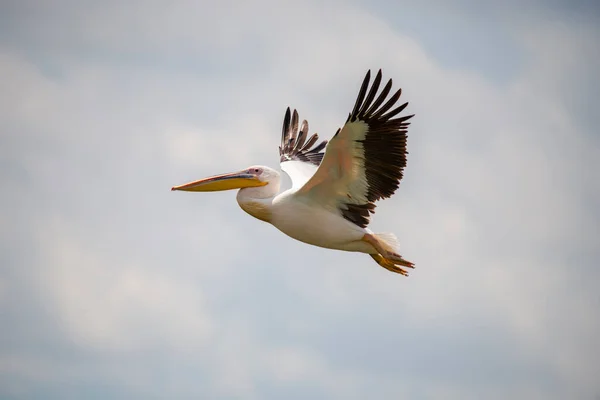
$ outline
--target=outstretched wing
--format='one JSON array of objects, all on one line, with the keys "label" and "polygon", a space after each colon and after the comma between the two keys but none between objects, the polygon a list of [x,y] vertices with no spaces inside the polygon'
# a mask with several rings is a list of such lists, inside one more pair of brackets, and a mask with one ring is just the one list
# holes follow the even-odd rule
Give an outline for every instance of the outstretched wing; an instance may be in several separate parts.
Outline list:
[{"label": "outstretched wing", "polygon": [[305,184],[315,173],[323,158],[324,154],[323,150],[327,144],[326,140],[319,142],[318,134],[314,134],[308,138],[309,130],[308,122],[303,119],[300,129],[298,129],[299,121],[298,113],[295,109],[291,115],[289,106],[284,117],[282,132],[281,144],[279,148],[280,160],[281,169],[288,174],[292,181],[293,188],[298,188]]},{"label": "outstretched wing", "polygon": [[375,208],[374,202],[380,199],[390,197],[398,188],[406,163],[407,121],[414,115],[392,118],[404,110],[408,103],[395,106],[401,95],[401,88],[386,101],[392,87],[391,78],[378,95],[377,94],[383,76],[380,69],[369,91],[370,71],[365,76],[354,107],[342,129],[339,129],[329,142],[322,162],[315,173],[296,194],[307,196],[330,209],[337,209],[343,217],[361,227],[366,227]]}]

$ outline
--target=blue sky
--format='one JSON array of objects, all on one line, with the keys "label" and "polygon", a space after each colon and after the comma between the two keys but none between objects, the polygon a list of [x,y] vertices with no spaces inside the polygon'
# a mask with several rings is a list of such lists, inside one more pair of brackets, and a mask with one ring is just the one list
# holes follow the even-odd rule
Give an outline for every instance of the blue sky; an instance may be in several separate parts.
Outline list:
[{"label": "blue sky", "polygon": [[[600,396],[600,327],[597,259],[600,255],[600,140],[596,127],[600,66],[598,8],[591,2],[478,2],[476,7],[470,2],[287,2],[263,0],[251,4],[231,0],[219,3],[178,1],[88,2],[3,2],[0,18],[0,175],[4,189],[0,198],[0,398],[100,398],[329,399],[333,398],[432,399],[588,399]],[[380,69],[400,87],[415,117],[410,129],[408,166],[398,194],[378,205],[371,229],[397,233],[403,255],[418,266],[408,279],[387,272],[365,255],[324,250],[297,242],[239,210],[234,193],[191,194],[169,192],[174,184],[255,164],[277,166],[279,133],[286,106],[294,107],[325,138],[345,122],[366,69]]]}]

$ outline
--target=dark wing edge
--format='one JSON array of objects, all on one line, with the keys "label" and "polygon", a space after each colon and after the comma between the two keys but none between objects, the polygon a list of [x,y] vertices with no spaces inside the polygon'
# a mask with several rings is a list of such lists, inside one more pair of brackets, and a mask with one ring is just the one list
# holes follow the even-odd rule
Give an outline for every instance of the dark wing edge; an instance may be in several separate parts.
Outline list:
[{"label": "dark wing edge", "polygon": [[389,99],[385,101],[392,87],[391,78],[377,97],[377,93],[382,79],[382,73],[380,69],[368,91],[371,74],[370,69],[366,74],[353,109],[349,115],[346,124],[358,121],[364,121],[368,126],[368,130],[363,140],[356,140],[362,144],[363,151],[365,175],[367,183],[366,204],[346,203],[341,210],[343,217],[361,227],[367,227],[371,214],[375,212],[375,201],[391,197],[398,188],[403,175],[403,171],[407,163],[407,129],[410,123],[406,121],[412,118],[415,114],[393,118],[405,109],[409,102],[396,106],[403,89],[398,89]]},{"label": "dark wing edge", "polygon": [[308,122],[305,119],[298,130],[299,120],[298,112],[294,109],[292,114],[288,106],[285,115],[282,130],[281,145],[279,146],[280,162],[291,161],[297,161],[308,162],[314,165],[319,166],[324,155],[323,149],[327,146],[327,140],[324,140],[317,144],[319,137],[316,133],[311,136],[307,139],[309,132]]}]

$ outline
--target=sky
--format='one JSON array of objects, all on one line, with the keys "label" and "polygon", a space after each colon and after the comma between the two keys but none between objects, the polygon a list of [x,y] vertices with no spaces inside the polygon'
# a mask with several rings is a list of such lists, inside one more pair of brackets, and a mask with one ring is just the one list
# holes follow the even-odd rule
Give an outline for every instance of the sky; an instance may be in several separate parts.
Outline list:
[{"label": "sky", "polygon": [[[600,138],[596,125],[600,88],[600,8],[591,1],[472,2],[468,1],[273,1],[40,1],[2,1],[0,12],[0,399],[367,399],[600,399],[600,289]],[[364,254],[328,250],[299,243],[239,210],[234,192],[202,193],[170,192],[172,185],[257,164],[278,167],[278,143],[285,108],[295,107],[315,132],[328,139],[344,123],[367,69],[379,69],[401,89],[413,117],[408,136],[408,164],[400,188],[392,198],[379,203],[370,229],[397,234],[402,255],[417,265],[408,278],[385,271]]]}]

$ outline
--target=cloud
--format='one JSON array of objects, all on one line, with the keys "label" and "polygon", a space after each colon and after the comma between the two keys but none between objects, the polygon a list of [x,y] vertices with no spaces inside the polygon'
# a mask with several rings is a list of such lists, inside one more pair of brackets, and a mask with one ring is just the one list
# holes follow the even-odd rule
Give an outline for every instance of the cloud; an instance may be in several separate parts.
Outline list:
[{"label": "cloud", "polygon": [[[497,18],[492,26],[503,47],[482,39],[498,59],[507,58],[511,72],[496,80],[505,67],[478,63],[449,64],[436,43],[449,43],[438,29],[407,33],[394,15],[364,4],[312,3],[277,4],[266,1],[252,5],[188,3],[107,3],[101,7],[69,2],[49,8],[33,1],[10,5],[0,48],[1,175],[7,189],[1,198],[0,307],[9,327],[0,343],[1,394],[12,397],[81,397],[90,392],[105,397],[307,398],[400,398],[568,398],[597,396],[597,338],[599,332],[596,259],[598,244],[598,140],[587,104],[594,104],[597,27],[524,15],[514,27]],[[398,233],[403,255],[418,267],[408,280],[392,275],[363,255],[329,251],[297,243],[239,210],[232,193],[192,194],[168,192],[171,185],[257,163],[275,166],[282,112],[291,105],[325,138],[342,124],[366,68],[379,68],[399,86],[416,116],[409,132],[409,164],[398,195],[379,204],[372,229]],[[447,17],[476,36],[486,28],[470,22],[484,11],[468,11],[458,2]],[[410,8],[417,22],[427,23],[418,8]],[[458,41],[446,46],[465,52]]]},{"label": "cloud", "polygon": [[[44,297],[54,303],[51,307],[64,319],[61,323],[74,342],[82,346],[106,350],[131,350],[144,349],[158,342],[162,345],[185,350],[201,345],[211,337],[212,319],[206,312],[200,292],[185,282],[173,282],[172,277],[150,269],[148,264],[141,266],[123,258],[115,259],[110,255],[101,256],[75,238],[61,222],[56,222],[49,227],[38,227],[40,252],[44,255],[46,264],[53,266],[51,270],[42,270],[39,283],[40,289],[49,293]],[[185,311],[179,305],[181,301],[187,304]]]}]

